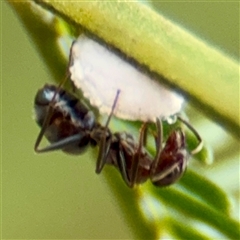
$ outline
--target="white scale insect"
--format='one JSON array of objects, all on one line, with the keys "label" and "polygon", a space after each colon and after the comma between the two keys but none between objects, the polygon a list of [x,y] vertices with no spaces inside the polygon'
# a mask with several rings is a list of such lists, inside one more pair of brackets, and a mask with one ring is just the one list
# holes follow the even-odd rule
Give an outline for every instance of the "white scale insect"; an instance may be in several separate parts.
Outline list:
[{"label": "white scale insect", "polygon": [[89,99],[91,104],[99,109],[102,114],[110,114],[113,101],[115,99],[117,90],[120,90],[119,100],[113,114],[120,118],[131,120],[151,121],[156,122],[156,118],[167,119],[172,116],[181,111],[182,105],[184,101],[183,97],[169,89],[161,85],[156,81],[140,71],[136,68],[99,43],[89,38],[84,35],[80,35],[78,39],[73,43],[71,51],[71,63],[69,69],[70,73],[70,77],[76,87],[81,89],[85,97]]}]

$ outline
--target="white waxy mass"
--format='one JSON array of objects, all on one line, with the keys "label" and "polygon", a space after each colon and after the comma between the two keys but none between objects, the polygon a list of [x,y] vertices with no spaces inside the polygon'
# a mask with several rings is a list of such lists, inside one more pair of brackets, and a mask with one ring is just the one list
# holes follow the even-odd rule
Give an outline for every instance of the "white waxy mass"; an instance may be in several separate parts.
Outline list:
[{"label": "white waxy mass", "polygon": [[131,120],[154,121],[158,118],[165,119],[179,112],[180,111],[184,100],[183,97],[167,88],[140,71],[136,68],[102,45],[95,41],[81,34],[80,37],[73,43],[71,55],[72,55],[72,61],[69,70],[71,75],[71,79],[76,87],[81,89],[85,97],[89,99],[91,104],[99,109],[100,112],[104,114],[109,114],[118,89],[120,90],[120,93],[116,107],[114,111],[114,115],[120,118]]}]

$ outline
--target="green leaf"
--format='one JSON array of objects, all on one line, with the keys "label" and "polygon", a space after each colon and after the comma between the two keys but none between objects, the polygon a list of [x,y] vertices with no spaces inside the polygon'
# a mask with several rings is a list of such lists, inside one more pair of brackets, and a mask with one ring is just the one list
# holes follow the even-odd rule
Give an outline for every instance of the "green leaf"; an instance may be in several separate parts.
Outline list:
[{"label": "green leaf", "polygon": [[185,239],[204,240],[212,239],[208,237],[202,233],[201,234],[201,230],[198,229],[190,226],[183,221],[176,221],[175,219],[171,218],[168,219],[170,220],[166,220],[169,227],[172,233],[176,238],[177,239]]},{"label": "green leaf", "polygon": [[182,186],[186,188],[190,193],[199,197],[206,203],[213,208],[226,214],[229,214],[230,208],[230,206],[226,193],[222,191],[222,189],[217,186],[207,179],[193,171],[189,170],[187,172],[182,178],[180,182]]},{"label": "green leaf", "polygon": [[169,188],[157,190],[152,188],[152,192],[154,196],[158,199],[163,201],[167,205],[171,208],[178,211],[184,215],[195,220],[199,220],[205,223],[209,224],[227,236],[232,239],[240,239],[239,227],[239,223],[232,219],[227,215],[221,212],[216,210],[204,203],[194,198],[193,197],[173,188],[169,189]]}]

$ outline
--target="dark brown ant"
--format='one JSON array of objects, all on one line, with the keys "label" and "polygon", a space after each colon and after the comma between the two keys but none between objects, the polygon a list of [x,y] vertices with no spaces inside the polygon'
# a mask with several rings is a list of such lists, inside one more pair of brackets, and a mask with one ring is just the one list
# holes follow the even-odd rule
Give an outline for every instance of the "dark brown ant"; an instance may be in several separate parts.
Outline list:
[{"label": "dark brown ant", "polygon": [[[117,92],[112,108],[111,112],[104,128],[96,121],[93,113],[73,95],[60,88],[53,85],[46,85],[37,92],[35,99],[36,122],[40,125],[41,129],[36,141],[34,148],[36,152],[46,152],[60,149],[67,153],[74,154],[80,154],[89,144],[94,146],[99,144],[99,153],[96,166],[96,173],[100,173],[106,163],[115,166],[120,172],[127,186],[132,187],[136,184],[144,183],[149,178],[155,186],[167,186],[177,181],[185,172],[188,160],[191,154],[194,154],[200,151],[202,146],[202,140],[194,128],[188,123],[180,117],[177,118],[184,123],[195,135],[199,142],[198,147],[189,153],[186,148],[186,142],[184,132],[180,129],[175,130],[171,133],[163,148],[162,125],[160,118],[156,120],[156,124],[157,132],[154,136],[156,145],[156,155],[154,159],[150,156],[145,147],[145,140],[147,136],[147,123],[144,123],[141,129],[138,143],[134,140],[133,136],[125,132],[117,132],[112,134],[108,128],[109,123],[113,114],[118,98],[120,91]],[[44,134],[51,144],[43,149],[38,148],[42,139]]]}]

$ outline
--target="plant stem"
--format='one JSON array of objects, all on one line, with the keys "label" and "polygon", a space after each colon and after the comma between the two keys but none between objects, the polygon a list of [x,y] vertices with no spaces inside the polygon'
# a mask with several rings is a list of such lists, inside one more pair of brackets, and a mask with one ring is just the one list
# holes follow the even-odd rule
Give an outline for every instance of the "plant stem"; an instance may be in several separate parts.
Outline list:
[{"label": "plant stem", "polygon": [[199,109],[229,130],[235,136],[240,138],[239,105],[239,66],[237,62],[222,53],[215,48],[207,44],[180,27],[143,5],[136,2],[98,1],[58,1],[34,0],[39,4],[52,9],[69,21],[73,21],[85,29],[102,39],[109,44],[119,49],[129,57],[134,59],[149,70],[157,75],[161,83],[166,83],[174,89],[179,91],[191,100]]}]

